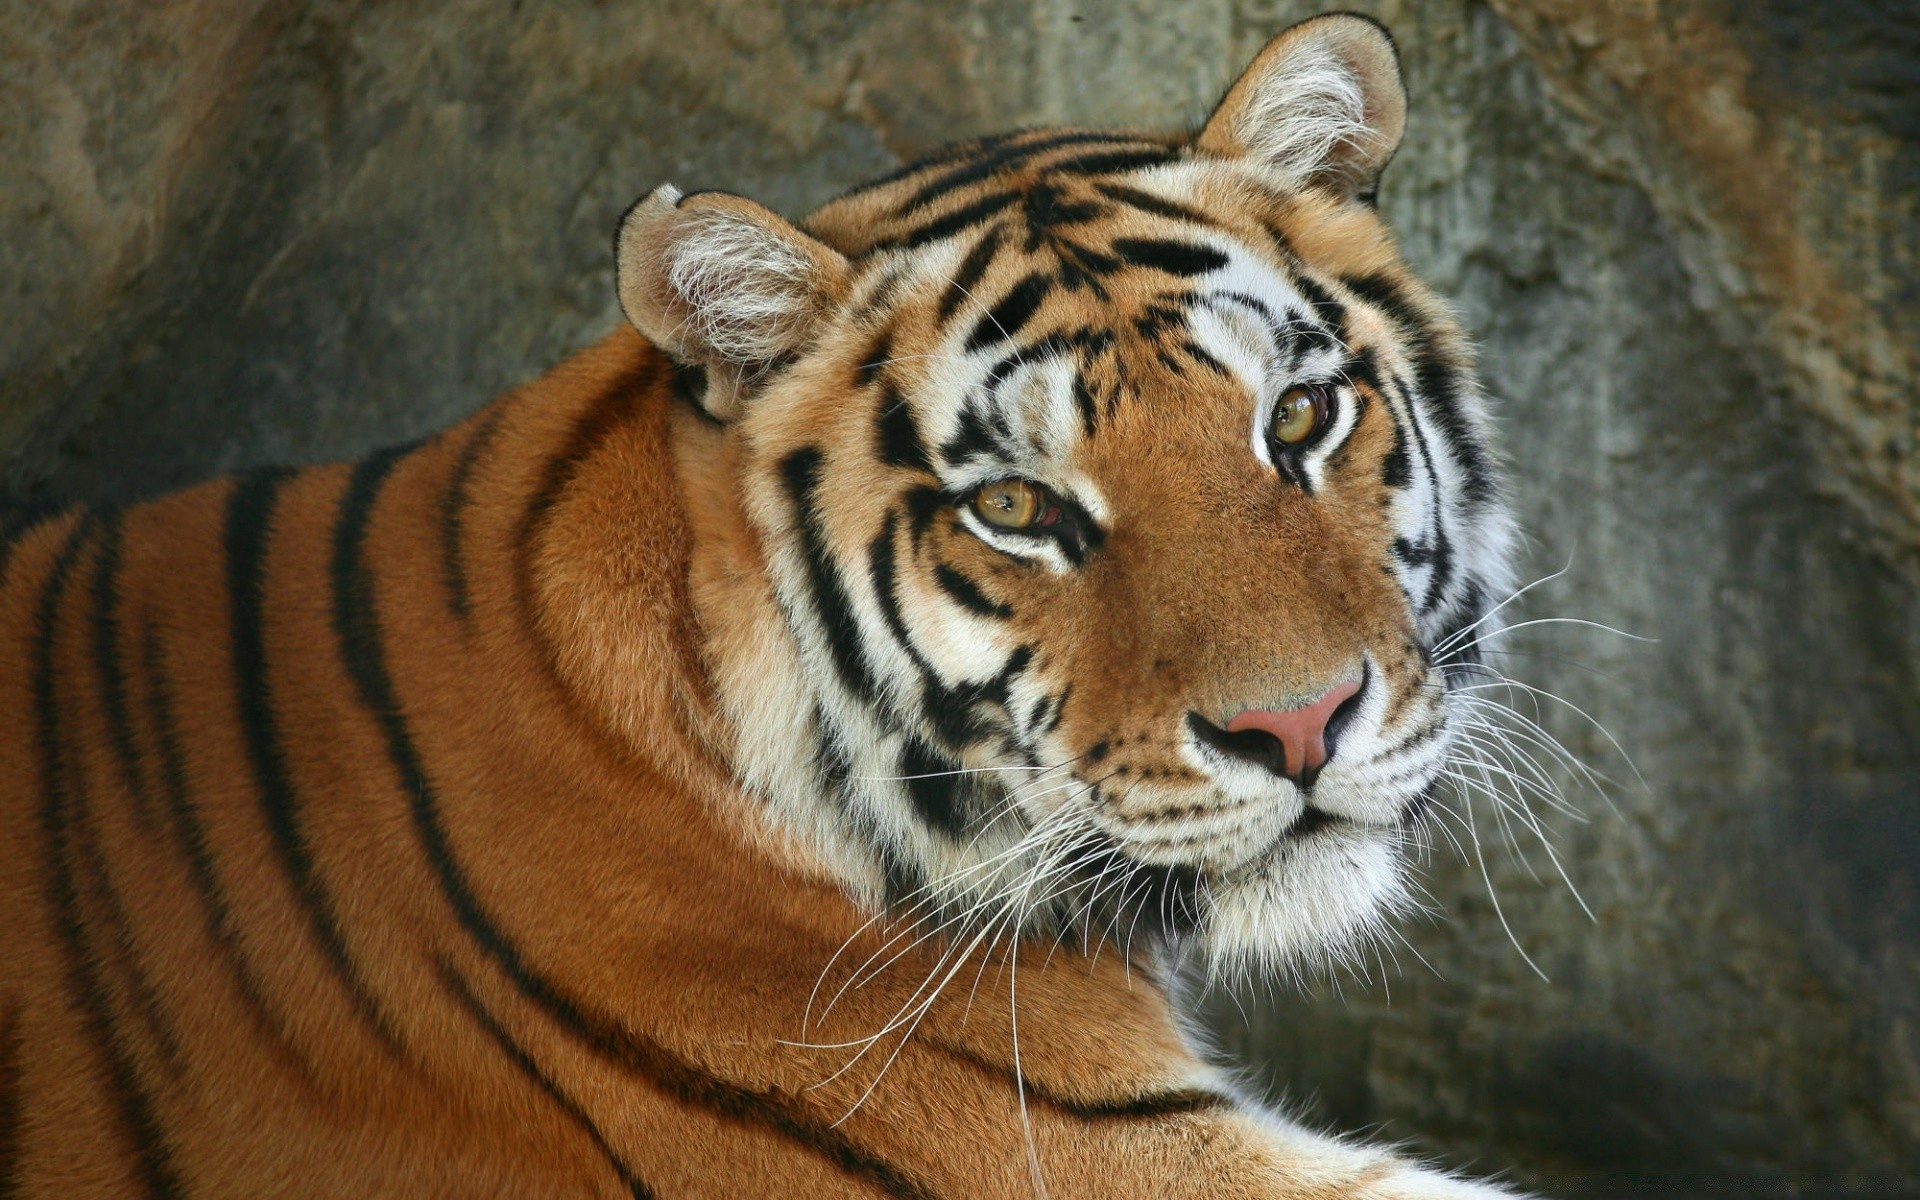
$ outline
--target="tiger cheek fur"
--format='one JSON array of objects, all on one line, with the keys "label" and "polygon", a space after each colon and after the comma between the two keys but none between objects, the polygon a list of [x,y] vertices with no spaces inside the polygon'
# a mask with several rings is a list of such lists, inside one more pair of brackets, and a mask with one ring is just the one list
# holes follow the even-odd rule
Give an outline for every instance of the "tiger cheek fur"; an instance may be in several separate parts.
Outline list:
[{"label": "tiger cheek fur", "polygon": [[1040,129],[952,145],[793,223],[738,195],[659,188],[628,210],[616,239],[618,299],[632,324],[440,436],[347,465],[252,473],[127,509],[7,516],[0,528],[0,701],[21,717],[0,747],[0,1195],[1156,1196],[1482,1198],[1510,1194],[1302,1128],[1245,1097],[1192,1046],[1169,999],[1183,955],[1224,966],[1286,966],[1338,953],[1379,926],[1400,898],[1398,851],[1449,738],[1444,651],[1505,592],[1509,527],[1465,341],[1442,305],[1407,273],[1369,201],[1405,119],[1396,56],[1377,24],[1333,15],[1276,37],[1193,136]]}]

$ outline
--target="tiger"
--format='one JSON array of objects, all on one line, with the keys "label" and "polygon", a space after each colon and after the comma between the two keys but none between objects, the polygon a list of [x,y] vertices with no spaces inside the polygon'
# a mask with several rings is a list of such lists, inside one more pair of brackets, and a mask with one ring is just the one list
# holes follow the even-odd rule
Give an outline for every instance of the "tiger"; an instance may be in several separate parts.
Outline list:
[{"label": "tiger", "polygon": [[620,218],[613,255],[622,323],[609,335],[440,434],[343,464],[252,471],[133,504],[10,513],[0,547],[0,1194],[9,1197],[349,1196],[1479,1198],[1517,1193],[1308,1125],[1262,1103],[1191,1029],[1182,998],[1197,976],[1291,970],[1351,953],[1407,907],[1406,860],[1458,725],[1446,647],[1496,615],[1515,535],[1483,388],[1458,318],[1406,268],[1374,202],[1407,115],[1397,49],[1370,18],[1331,14],[1274,37],[1196,130],[1173,134],[1047,127],[961,141],[835,197],[797,223],[735,193],[656,187]]}]

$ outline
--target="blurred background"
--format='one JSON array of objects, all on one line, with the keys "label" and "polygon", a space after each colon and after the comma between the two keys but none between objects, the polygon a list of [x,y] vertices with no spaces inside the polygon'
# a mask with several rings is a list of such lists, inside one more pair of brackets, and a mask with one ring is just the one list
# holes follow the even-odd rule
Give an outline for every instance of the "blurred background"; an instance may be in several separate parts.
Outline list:
[{"label": "blurred background", "polygon": [[[1381,194],[1415,267],[1459,305],[1480,343],[1529,533],[1528,578],[1568,570],[1526,597],[1516,618],[1578,616],[1658,640],[1644,643],[1559,624],[1514,633],[1493,662],[1587,712],[1632,754],[1643,788],[1587,720],[1545,701],[1543,725],[1626,786],[1575,797],[1586,821],[1544,812],[1543,827],[1590,917],[1528,829],[1479,806],[1463,854],[1442,842],[1424,880],[1439,910],[1378,966],[1301,991],[1274,984],[1211,994],[1208,1019],[1251,1077],[1330,1127],[1380,1134],[1561,1196],[1920,1196],[1920,603],[1920,9],[1913,0],[1409,0],[1368,5],[1400,38],[1412,100],[1407,139]],[[609,235],[623,206],[659,181],[739,190],[794,215],[951,137],[1055,121],[1173,127],[1194,123],[1268,36],[1323,6],[1274,0],[380,0],[169,0],[33,3],[0,6],[0,478],[10,497],[124,500],[255,463],[332,459],[440,428],[614,325]]]}]

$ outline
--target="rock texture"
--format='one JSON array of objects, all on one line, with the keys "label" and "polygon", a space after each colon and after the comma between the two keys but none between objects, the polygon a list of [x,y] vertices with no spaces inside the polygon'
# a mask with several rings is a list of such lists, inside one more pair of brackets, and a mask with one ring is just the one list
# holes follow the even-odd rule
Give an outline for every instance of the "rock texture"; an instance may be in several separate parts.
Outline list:
[{"label": "rock texture", "polygon": [[[1638,643],[1573,625],[1515,632],[1494,661],[1587,712],[1630,752],[1645,786],[1579,713],[1541,700],[1540,722],[1624,785],[1578,798],[1585,822],[1543,811],[1543,825],[1590,918],[1530,831],[1469,790],[1472,824],[1434,854],[1426,882],[1444,916],[1409,929],[1398,962],[1314,989],[1217,991],[1207,1002],[1224,1045],[1325,1122],[1417,1139],[1434,1153],[1564,1195],[1920,1195],[1920,401],[1915,382],[1920,343],[1920,26],[1905,0],[1394,1],[1366,4],[1400,35],[1414,101],[1408,137],[1382,196],[1417,265],[1458,302],[1481,339],[1540,575],[1571,566],[1523,600],[1520,617],[1581,616],[1658,640]],[[789,0],[594,2],[159,0],[6,6],[0,23],[0,476],[10,494],[124,499],[259,461],[320,461],[437,428],[602,332],[614,321],[608,235],[624,204],[659,181],[742,190],[792,213],[951,136],[1055,120],[1170,126],[1195,120],[1262,39],[1316,7],[1290,0]]]}]

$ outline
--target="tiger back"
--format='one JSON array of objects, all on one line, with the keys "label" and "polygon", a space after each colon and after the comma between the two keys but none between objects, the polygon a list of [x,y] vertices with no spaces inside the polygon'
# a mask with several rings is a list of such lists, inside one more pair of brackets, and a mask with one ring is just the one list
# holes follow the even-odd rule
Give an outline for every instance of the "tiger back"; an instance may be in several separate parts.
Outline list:
[{"label": "tiger back", "polygon": [[1369,20],[1330,16],[1277,37],[1192,138],[1049,129],[963,143],[841,197],[797,226],[738,196],[657,189],[624,217],[616,250],[625,328],[441,435],[348,464],[250,473],[132,506],[18,516],[0,547],[0,938],[0,1196],[354,1195],[1475,1197],[1507,1194],[1303,1128],[1249,1100],[1190,1043],[1169,1000],[1182,961],[1268,969],[1344,952],[1394,911],[1400,864],[1450,736],[1445,646],[1503,590],[1508,527],[1465,343],[1442,306],[1404,270],[1369,200],[1405,115],[1392,43]]}]

